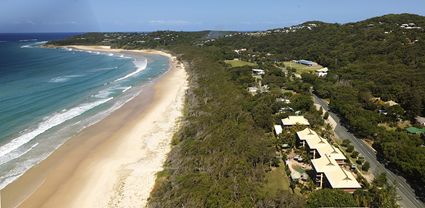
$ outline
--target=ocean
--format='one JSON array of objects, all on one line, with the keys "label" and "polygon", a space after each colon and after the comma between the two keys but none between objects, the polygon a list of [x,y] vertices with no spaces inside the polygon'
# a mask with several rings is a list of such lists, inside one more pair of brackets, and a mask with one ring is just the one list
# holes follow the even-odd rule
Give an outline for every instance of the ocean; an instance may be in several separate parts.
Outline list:
[{"label": "ocean", "polygon": [[169,68],[169,59],[164,56],[148,54],[142,56],[129,53],[111,53],[91,51],[81,51],[73,49],[56,49],[39,47],[47,41],[61,39],[75,34],[0,34],[0,189],[7,185],[21,175],[27,170],[44,159],[72,136],[89,126],[101,120],[140,93],[143,86],[149,83],[166,72]]}]

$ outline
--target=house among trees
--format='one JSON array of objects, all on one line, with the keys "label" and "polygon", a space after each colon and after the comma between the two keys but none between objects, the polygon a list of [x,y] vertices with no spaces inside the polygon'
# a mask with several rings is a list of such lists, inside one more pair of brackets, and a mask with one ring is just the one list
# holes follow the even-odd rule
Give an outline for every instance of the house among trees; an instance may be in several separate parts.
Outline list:
[{"label": "house among trees", "polygon": [[416,122],[420,125],[425,126],[425,117],[416,116],[415,118]]},{"label": "house among trees", "polygon": [[256,95],[259,90],[256,86],[252,87],[248,87],[248,92],[252,94],[252,95]]},{"label": "house among trees", "polygon": [[285,98],[276,98],[276,102],[282,102],[286,104],[290,104],[291,102],[289,99]]},{"label": "house among trees", "polygon": [[383,104],[389,107],[397,105],[400,105],[398,103],[392,100],[388,100],[390,101],[387,101]]},{"label": "house among trees", "polygon": [[316,75],[319,77],[326,77],[328,73],[328,69],[329,68],[325,67],[324,68],[316,70]]},{"label": "house among trees", "polygon": [[296,63],[304,65],[311,67],[311,66],[315,66],[319,65],[315,62],[307,60],[299,60],[295,61]]},{"label": "house among trees", "polygon": [[310,125],[307,119],[304,118],[304,116],[288,116],[290,117],[280,120],[282,121],[282,125],[285,127],[293,126],[297,125],[301,125],[308,126]]},{"label": "house among trees", "polygon": [[400,105],[398,103],[392,100],[387,101],[383,101],[380,97],[374,97],[370,98],[370,101],[376,105],[391,107],[396,105]]},{"label": "house among trees", "polygon": [[304,129],[304,130],[297,132],[297,143],[301,145],[307,149],[307,151],[312,159],[311,161],[313,169],[316,185],[320,188],[328,188],[341,189],[347,192],[353,193],[357,189],[361,188],[361,186],[355,178],[353,174],[347,170],[344,169],[341,165],[345,164],[346,157],[342,153],[339,149],[330,144],[329,144],[327,140],[321,137],[314,131],[309,128]]},{"label": "house among trees", "polygon": [[252,69],[252,73],[256,75],[260,75],[260,76],[265,74],[265,71],[261,69]]},{"label": "house among trees", "polygon": [[280,135],[283,131],[282,126],[280,125],[274,125],[274,128],[276,136]]}]

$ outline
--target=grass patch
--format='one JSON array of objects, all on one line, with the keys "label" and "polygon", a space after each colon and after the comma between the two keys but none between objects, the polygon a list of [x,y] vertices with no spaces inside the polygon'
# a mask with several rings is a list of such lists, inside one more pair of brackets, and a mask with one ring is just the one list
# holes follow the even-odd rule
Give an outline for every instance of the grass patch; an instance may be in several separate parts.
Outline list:
[{"label": "grass patch", "polygon": [[156,173],[156,178],[154,186],[152,190],[152,191],[156,191],[160,186],[162,184],[167,180],[170,175],[169,171],[167,170],[163,170]]},{"label": "grass patch", "polygon": [[292,90],[283,89],[281,90],[283,94],[287,93],[291,93],[292,95],[297,94],[296,92]]},{"label": "grass patch", "polygon": [[387,131],[394,131],[398,128],[395,127],[391,127],[388,123],[379,123],[378,126],[381,127],[385,128]]},{"label": "grass patch", "polygon": [[231,65],[231,67],[235,67],[250,66],[257,66],[257,64],[250,62],[238,60],[225,60],[225,63]]},{"label": "grass patch", "polygon": [[266,182],[264,187],[264,191],[268,194],[276,195],[281,191],[287,191],[290,189],[289,184],[289,178],[286,174],[284,168],[284,164],[280,162],[280,167],[274,169],[269,172],[265,175]]},{"label": "grass patch", "polygon": [[285,66],[286,67],[290,67],[295,69],[297,74],[308,73],[313,73],[317,70],[323,68],[321,65],[313,66],[308,66],[292,62],[293,61],[285,61],[287,62],[283,62]]}]

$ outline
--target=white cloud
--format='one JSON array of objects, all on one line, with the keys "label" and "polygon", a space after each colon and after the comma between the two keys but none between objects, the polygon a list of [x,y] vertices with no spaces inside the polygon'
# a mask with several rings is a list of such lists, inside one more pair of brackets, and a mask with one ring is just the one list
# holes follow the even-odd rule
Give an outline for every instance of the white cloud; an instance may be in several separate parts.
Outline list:
[{"label": "white cloud", "polygon": [[164,25],[168,26],[185,25],[191,25],[192,23],[188,21],[182,20],[152,20],[148,21],[150,23],[148,24],[157,25]]},{"label": "white cloud", "polygon": [[75,21],[45,21],[47,22],[43,22],[42,24],[49,25],[75,25],[79,23]]}]

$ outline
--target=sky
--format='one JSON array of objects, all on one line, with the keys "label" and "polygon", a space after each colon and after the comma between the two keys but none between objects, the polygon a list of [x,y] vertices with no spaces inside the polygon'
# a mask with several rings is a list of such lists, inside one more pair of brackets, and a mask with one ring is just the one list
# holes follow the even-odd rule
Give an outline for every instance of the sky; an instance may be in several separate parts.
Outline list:
[{"label": "sky", "polygon": [[144,31],[167,30],[186,31],[209,30],[232,30],[245,31],[262,30],[294,25],[313,20],[317,20],[332,23],[342,23],[353,22],[390,13],[410,13],[425,15],[425,0],[254,0],[152,0],[148,1],[144,0],[0,0],[0,33],[39,32],[97,32],[120,31]]}]

